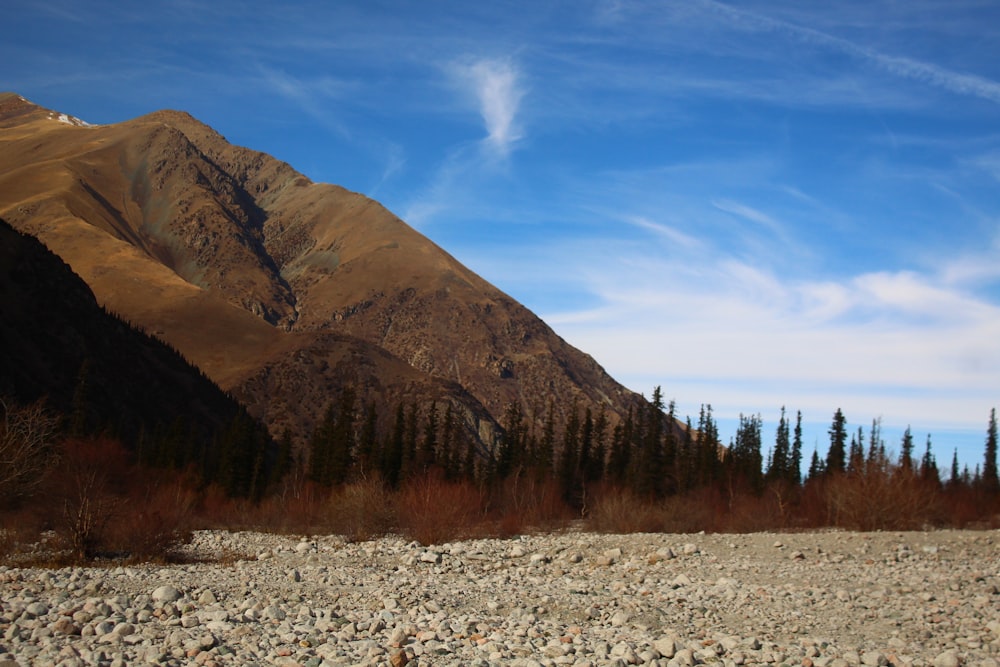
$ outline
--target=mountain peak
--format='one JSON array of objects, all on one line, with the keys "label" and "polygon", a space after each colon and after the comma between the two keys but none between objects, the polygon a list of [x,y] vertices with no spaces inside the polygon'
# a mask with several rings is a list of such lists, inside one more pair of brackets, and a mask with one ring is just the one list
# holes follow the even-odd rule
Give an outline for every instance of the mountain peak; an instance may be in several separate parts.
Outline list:
[{"label": "mountain peak", "polygon": [[0,92],[0,127],[9,127],[39,120],[47,120],[78,127],[94,127],[90,123],[70,115],[45,108],[30,101],[15,92]]},{"label": "mountain peak", "polygon": [[536,424],[553,408],[559,421],[571,410],[606,411],[612,424],[641,398],[612,380],[594,360],[567,344],[530,311],[467,268],[377,202],[334,185],[316,184],[270,155],[229,144],[219,133],[184,111],[165,110],[83,132],[52,132],[46,124],[21,122],[28,117],[50,120],[49,112],[11,93],[0,97],[0,213],[19,229],[38,236],[88,283],[101,304],[163,338],[227,390],[240,398],[277,433],[285,427],[307,434],[339,390],[351,385],[363,402],[390,408],[398,403],[455,406],[470,432],[485,442],[494,437],[505,410],[513,403]]}]

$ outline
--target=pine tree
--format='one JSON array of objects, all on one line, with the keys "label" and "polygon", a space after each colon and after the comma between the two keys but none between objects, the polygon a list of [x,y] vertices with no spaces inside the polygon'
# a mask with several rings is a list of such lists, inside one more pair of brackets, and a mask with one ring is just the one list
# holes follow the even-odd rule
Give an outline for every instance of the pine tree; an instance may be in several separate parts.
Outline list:
[{"label": "pine tree", "polygon": [[846,420],[840,408],[838,408],[835,413],[831,427],[828,432],[830,437],[830,444],[824,469],[826,474],[844,473],[846,466],[846,445],[847,439]]},{"label": "pine tree", "polygon": [[341,484],[347,479],[352,467],[355,446],[356,400],[356,393],[352,386],[348,386],[343,389],[338,406],[336,419],[331,436],[329,462],[329,479],[332,484]]},{"label": "pine tree", "polygon": [[576,475],[580,443],[581,422],[576,404],[574,403],[564,430],[562,449],[559,467],[559,478],[565,499],[569,502],[573,502],[574,483]]},{"label": "pine tree", "polygon": [[994,407],[991,412],[984,454],[984,463],[981,475],[981,483],[984,489],[987,493],[994,494],[1000,493],[1000,478],[998,478],[997,458],[998,444],[998,430],[997,423],[996,410]]},{"label": "pine tree", "polygon": [[912,472],[913,468],[913,438],[909,424],[902,437],[901,443],[900,464],[900,468],[907,473]]},{"label": "pine tree", "polygon": [[405,426],[405,413],[403,404],[399,403],[397,407],[392,432],[383,449],[381,465],[382,476],[391,489],[398,487],[402,473]]},{"label": "pine tree", "polygon": [[422,437],[417,456],[417,468],[421,473],[436,464],[438,431],[438,414],[436,402],[432,402],[425,420]]},{"label": "pine tree", "polygon": [[920,475],[923,480],[936,484],[940,484],[940,477],[935,458],[932,453],[931,437],[929,433],[926,442],[926,446],[925,453],[921,460]]},{"label": "pine tree", "polygon": [[797,411],[796,425],[794,430],[794,434],[788,479],[793,485],[798,486],[801,482],[802,441],[802,415],[801,411]]},{"label": "pine tree", "polygon": [[456,450],[455,433],[456,424],[452,404],[449,402],[446,407],[441,430],[441,461],[445,474],[448,479],[455,479],[458,475],[458,467],[457,463],[458,459]]},{"label": "pine tree", "polygon": [[788,479],[790,470],[791,445],[789,424],[786,418],[785,407],[782,406],[775,438],[775,445],[771,454],[766,479],[772,481],[783,479]]},{"label": "pine tree", "polygon": [[864,439],[863,430],[860,426],[856,434],[852,436],[848,461],[848,474],[861,474],[864,470]]},{"label": "pine tree", "polygon": [[825,474],[825,469],[816,449],[814,449],[811,460],[808,472],[807,480],[814,481],[812,480],[817,480]]},{"label": "pine tree", "polygon": [[957,451],[957,446],[953,452],[953,457],[951,465],[950,476],[948,484],[949,488],[956,489],[961,483],[961,476]]},{"label": "pine tree", "polygon": [[881,437],[881,419],[877,418],[872,420],[872,426],[869,438],[869,445],[866,460],[866,468],[868,472],[884,471],[886,463],[882,455],[883,445]]}]

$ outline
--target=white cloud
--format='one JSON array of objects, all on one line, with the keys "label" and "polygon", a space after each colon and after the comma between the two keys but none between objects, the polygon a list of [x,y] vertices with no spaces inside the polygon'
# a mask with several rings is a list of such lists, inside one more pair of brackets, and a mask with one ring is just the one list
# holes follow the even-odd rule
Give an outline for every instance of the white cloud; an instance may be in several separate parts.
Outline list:
[{"label": "white cloud", "polygon": [[863,421],[883,414],[889,422],[931,427],[945,423],[977,427],[988,412],[1000,372],[1000,308],[947,282],[940,274],[909,271],[884,271],[817,280],[781,276],[725,255],[700,254],[685,259],[668,257],[652,226],[648,245],[575,244],[571,251],[575,262],[564,270],[585,277],[598,305],[542,315],[569,342],[593,355],[613,376],[639,392],[661,383],[668,394],[687,402],[683,408],[696,411],[699,402],[713,403],[719,417],[773,410],[783,405],[802,410],[813,419],[824,419],[839,405]]},{"label": "white cloud", "polygon": [[502,155],[506,155],[514,143],[523,137],[523,132],[517,121],[517,115],[524,92],[520,80],[520,73],[510,60],[503,59],[482,59],[456,66],[455,70],[459,79],[476,100],[479,112],[482,117],[487,135],[485,141],[493,150]]},{"label": "white cloud", "polygon": [[892,75],[927,84],[956,94],[975,96],[1000,104],[1000,83],[977,75],[954,71],[937,65],[906,57],[887,54],[880,51],[822,31],[762,14],[732,7],[724,3],[713,0],[702,0],[702,4],[737,28],[750,31],[769,32],[779,32],[808,44],[833,50],[870,63]]}]

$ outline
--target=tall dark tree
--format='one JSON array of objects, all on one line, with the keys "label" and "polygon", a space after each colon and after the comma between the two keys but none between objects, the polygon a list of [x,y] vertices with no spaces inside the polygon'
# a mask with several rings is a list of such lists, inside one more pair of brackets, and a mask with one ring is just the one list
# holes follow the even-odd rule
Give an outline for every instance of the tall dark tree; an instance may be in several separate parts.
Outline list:
[{"label": "tall dark tree", "polygon": [[825,471],[828,474],[835,474],[845,472],[846,466],[846,449],[847,439],[846,420],[840,408],[838,408],[835,413],[831,426],[828,432],[830,437],[830,444],[826,458]]},{"label": "tall dark tree", "polygon": [[437,451],[438,445],[438,414],[436,402],[432,402],[425,419],[422,436],[417,456],[417,466],[418,471],[423,471],[436,464]]},{"label": "tall dark tree", "polygon": [[731,486],[734,481],[742,481],[751,491],[758,492],[762,489],[762,439],[761,435],[762,421],[759,415],[745,417],[742,413],[739,417],[739,424],[733,444],[726,453],[726,462],[729,472]]},{"label": "tall dark tree", "polygon": [[884,459],[884,444],[881,437],[881,418],[877,418],[872,420],[872,425],[869,437],[869,444],[866,459],[866,469],[870,472],[883,471],[887,463]]},{"label": "tall dark tree", "polygon": [[852,436],[849,452],[848,463],[848,474],[861,474],[864,470],[865,457],[864,454],[864,436],[862,427],[859,427],[857,433]]},{"label": "tall dark tree", "polygon": [[802,415],[801,411],[797,411],[796,425],[794,431],[792,449],[790,460],[790,468],[788,480],[797,487],[801,482],[801,473],[802,451],[803,442],[802,441]]},{"label": "tall dark tree", "polygon": [[949,480],[947,484],[948,488],[953,490],[959,488],[964,482],[961,471],[956,447],[953,451],[953,458],[951,464]]},{"label": "tall dark tree", "polygon": [[375,468],[380,459],[378,448],[378,416],[375,402],[370,402],[365,409],[364,421],[358,438],[357,457],[358,474],[363,477],[372,472]]},{"label": "tall dark tree", "polygon": [[593,448],[589,460],[588,465],[584,472],[585,482],[592,482],[599,481],[604,478],[607,453],[607,448],[606,444],[608,425],[608,420],[606,412],[602,409],[594,423],[593,430]]},{"label": "tall dark tree", "polygon": [[392,488],[396,488],[401,480],[406,421],[404,404],[398,403],[391,433],[383,448],[381,460],[381,470],[384,481]]},{"label": "tall dark tree", "polygon": [[996,410],[994,407],[991,412],[984,454],[984,463],[981,475],[981,482],[982,486],[987,493],[995,494],[1000,493],[1000,478],[998,478],[997,458],[998,444],[998,430],[997,423]]},{"label": "tall dark tree", "polygon": [[766,477],[768,481],[785,480],[789,478],[791,463],[791,452],[790,429],[784,406],[782,405],[778,426],[776,431],[774,448],[771,454]]},{"label": "tall dark tree", "polygon": [[935,457],[932,453],[931,437],[929,433],[926,442],[925,452],[921,460],[920,475],[923,480],[936,485],[940,483],[940,476]]},{"label": "tall dark tree", "polygon": [[909,424],[902,437],[900,459],[899,464],[901,469],[906,472],[912,472],[914,467],[913,454],[913,438]]},{"label": "tall dark tree", "polygon": [[664,495],[665,461],[663,447],[664,419],[664,405],[661,387],[657,386],[644,412],[639,438],[634,477],[635,491],[644,496],[658,497]]},{"label": "tall dark tree", "polygon": [[581,429],[581,423],[578,408],[574,403],[564,430],[562,448],[559,466],[559,479],[566,501],[574,502],[575,482],[579,453]]},{"label": "tall dark tree", "polygon": [[807,480],[813,481],[817,480],[825,474],[824,465],[816,449],[814,449],[807,475]]},{"label": "tall dark tree", "polygon": [[458,469],[458,460],[455,434],[456,426],[453,408],[452,404],[449,402],[446,407],[441,429],[441,443],[440,450],[441,464],[448,479],[453,479],[457,477]]}]

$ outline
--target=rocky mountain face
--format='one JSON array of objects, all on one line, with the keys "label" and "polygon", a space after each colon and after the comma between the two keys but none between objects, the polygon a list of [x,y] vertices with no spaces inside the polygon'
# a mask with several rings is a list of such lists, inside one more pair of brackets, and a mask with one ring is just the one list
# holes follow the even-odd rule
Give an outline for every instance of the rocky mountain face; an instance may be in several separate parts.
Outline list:
[{"label": "rocky mountain face", "polygon": [[475,274],[373,200],[334,185],[313,183],[290,166],[265,154],[229,144],[220,134],[183,112],[161,111],[113,125],[92,126],[9,93],[0,94],[0,214],[19,230],[35,235],[84,279],[102,305],[174,346],[222,387],[240,399],[276,433],[288,427],[298,435],[306,434],[342,387],[352,384],[362,401],[389,406],[399,403],[451,403],[469,430],[487,444],[495,438],[500,418],[509,402],[519,402],[526,415],[541,419],[551,399],[560,418],[573,406],[606,412],[613,421],[642,398],[613,381],[594,360],[566,343],[534,314]]},{"label": "rocky mountain face", "polygon": [[142,437],[148,441],[182,423],[181,435],[191,442],[191,449],[206,446],[241,413],[240,405],[160,340],[140,332],[101,308],[87,285],[66,264],[31,236],[17,232],[0,218],[0,399],[12,405],[43,400],[47,409],[66,418],[65,426],[73,433],[111,432],[132,440]]}]

